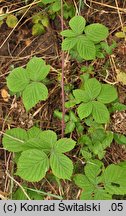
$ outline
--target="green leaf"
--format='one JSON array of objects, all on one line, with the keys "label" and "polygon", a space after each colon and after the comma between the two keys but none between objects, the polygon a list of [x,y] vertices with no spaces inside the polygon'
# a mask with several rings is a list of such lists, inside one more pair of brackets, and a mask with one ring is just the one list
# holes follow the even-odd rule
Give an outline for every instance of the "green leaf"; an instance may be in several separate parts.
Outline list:
[{"label": "green leaf", "polygon": [[82,102],[86,102],[85,103],[90,101],[90,98],[87,92],[83,90],[79,89],[75,89],[77,90],[73,90],[73,94],[76,100],[80,101],[80,102],[84,101]]},{"label": "green leaf", "polygon": [[114,133],[114,139],[117,143],[122,145],[126,145],[126,136],[125,136],[122,134]]},{"label": "green leaf", "polygon": [[31,80],[36,81],[41,81],[46,78],[47,74],[49,73],[50,67],[49,65],[46,65],[44,60],[40,58],[34,57],[27,63],[26,71],[27,69],[29,76],[29,77]]},{"label": "green leaf", "polygon": [[15,27],[18,22],[18,21],[17,17],[12,14],[10,14],[7,16],[6,23],[8,26],[8,27],[13,28]]},{"label": "green leaf", "polygon": [[[28,199],[24,193],[21,188],[18,188],[14,194],[12,194],[13,196],[13,198],[11,199],[16,200],[27,200]],[[23,187],[23,186],[22,185],[22,187]],[[27,194],[27,191],[26,192]]]},{"label": "green leaf", "polygon": [[10,72],[9,76],[7,78],[7,85],[9,89],[13,92],[19,92],[25,89],[25,88],[29,83],[30,81],[26,70],[20,67],[19,67],[17,68],[16,68]]},{"label": "green leaf", "polygon": [[69,21],[69,25],[74,32],[79,35],[80,34],[82,34],[85,28],[86,20],[81,16],[75,16]]},{"label": "green leaf", "polygon": [[79,54],[83,59],[88,60],[94,60],[96,55],[96,49],[94,43],[91,41],[85,36],[81,36],[77,38],[77,50]]},{"label": "green leaf", "polygon": [[97,98],[98,101],[105,104],[110,103],[114,101],[118,98],[118,96],[116,88],[113,88],[115,87],[108,84],[102,84],[101,92],[100,93]]},{"label": "green leaf", "polygon": [[107,27],[103,25],[98,23],[93,23],[95,24],[91,24],[87,26],[86,25],[85,31],[84,29],[86,35],[88,38],[90,40],[94,42],[99,42],[106,39],[107,38],[109,34],[108,29]]},{"label": "green leaf", "polygon": [[101,90],[101,85],[99,81],[95,78],[90,78],[92,79],[88,79],[85,83],[84,88],[85,86],[85,90],[89,96],[90,100],[92,100],[96,98],[99,94]]},{"label": "green leaf", "polygon": [[51,9],[54,13],[59,11],[61,8],[61,2],[60,1],[56,1],[51,5]]},{"label": "green leaf", "polygon": [[118,102],[116,102],[112,104],[111,112],[120,111],[126,110],[126,105]]},{"label": "green leaf", "polygon": [[[61,120],[62,120],[62,112],[60,112],[60,111],[56,109],[54,112],[54,117],[56,117]],[[64,118],[65,122],[68,122],[69,120],[69,116],[65,114]]]},{"label": "green leaf", "polygon": [[122,195],[126,194],[126,180],[125,182],[126,176],[126,169],[121,167],[117,165],[111,164],[113,165],[109,165],[105,170],[103,177],[104,177],[105,185],[105,190],[111,194],[118,194],[116,195],[122,194]]},{"label": "green leaf", "polygon": [[4,148],[8,150],[8,151],[15,152],[19,152],[24,150],[25,144],[24,145],[25,141],[29,140],[28,139],[28,136],[26,131],[24,129],[18,128],[12,128],[14,129],[6,130],[6,132],[3,137],[3,140],[2,138]]},{"label": "green leaf", "polygon": [[32,35],[35,36],[40,35],[45,33],[45,29],[43,25],[39,23],[37,23],[33,25],[32,30]]},{"label": "green leaf", "polygon": [[46,131],[41,132],[40,137],[41,142],[41,146],[44,152],[45,151],[50,151],[53,147],[57,140],[57,136],[56,133],[50,130],[46,130]]},{"label": "green leaf", "polygon": [[76,143],[75,141],[70,138],[61,138],[63,139],[59,139],[54,145],[54,151],[56,151],[58,153],[64,153],[69,151],[73,149]]},{"label": "green leaf", "polygon": [[124,32],[120,31],[120,32],[115,33],[115,36],[119,38],[125,38],[126,36],[126,34]]},{"label": "green leaf", "polygon": [[[73,107],[77,104],[77,101],[73,99],[74,100],[72,100],[65,102],[65,108],[68,108],[66,109]],[[80,101],[79,102],[80,104]]]},{"label": "green leaf", "polygon": [[47,155],[43,152],[39,150],[35,149],[31,150],[27,150],[22,153],[20,157],[17,165],[18,169],[16,173],[16,175],[18,175],[23,179],[30,182],[36,182],[41,180],[45,175],[49,168],[49,161]]},{"label": "green leaf", "polygon": [[40,194],[37,192],[29,190],[27,190],[28,192],[28,194],[31,200],[44,200],[44,196]]},{"label": "green leaf", "polygon": [[88,160],[92,158],[92,155],[87,148],[85,151],[85,148],[81,150],[81,153],[85,160]]},{"label": "green leaf", "polygon": [[60,34],[65,37],[71,38],[72,37],[76,37],[77,35],[77,33],[76,33],[71,30],[67,29],[67,30],[62,31]]},{"label": "green leaf", "polygon": [[45,145],[43,144],[45,143],[42,143],[41,139],[38,137],[34,138],[31,138],[25,142],[24,150],[28,150],[29,148],[29,150],[33,149],[37,149],[45,151],[46,149]]},{"label": "green leaf", "polygon": [[78,123],[78,118],[72,110],[69,111],[70,120],[76,123],[77,121]]},{"label": "green leaf", "polygon": [[88,102],[88,103],[83,104],[85,103],[83,103],[80,105],[79,106],[77,109],[77,111],[78,115],[81,120],[84,118],[88,117],[92,112],[92,102]]},{"label": "green leaf", "polygon": [[23,102],[27,112],[29,110],[33,107],[41,100],[46,100],[48,96],[48,90],[46,86],[44,84],[36,82],[32,82],[31,84],[27,85],[24,91],[23,92]]},{"label": "green leaf", "polygon": [[92,191],[88,190],[90,191],[84,191],[81,193],[80,200],[93,200]]},{"label": "green leaf", "polygon": [[83,144],[86,145],[84,144],[88,145],[92,145],[92,142],[89,136],[85,135],[82,135],[79,139],[79,141],[78,139],[79,144]]},{"label": "green leaf", "polygon": [[92,184],[97,185],[97,177],[101,172],[103,165],[103,163],[101,161],[97,160],[94,160],[90,161],[90,162],[86,164],[84,171],[85,171],[85,174],[89,180]]},{"label": "green leaf", "polygon": [[73,179],[76,185],[81,188],[85,190],[86,192],[89,191],[90,192],[94,190],[94,188],[95,188],[85,175],[80,174],[76,174]]},{"label": "green leaf", "polygon": [[57,177],[61,179],[66,179],[70,180],[70,179],[72,175],[73,169],[73,165],[71,160],[66,156],[62,154],[56,153],[52,153],[50,159],[50,164],[53,174]]},{"label": "green leaf", "polygon": [[75,123],[72,121],[70,121],[66,123],[65,131],[65,135],[66,134],[73,132],[73,131],[75,128]]},{"label": "green leaf", "polygon": [[40,134],[42,131],[40,128],[34,126],[30,128],[27,133],[29,138],[29,139],[34,138],[38,138]]},{"label": "green leaf", "polygon": [[92,103],[93,107],[93,111],[92,112],[94,120],[98,123],[108,123],[109,122],[109,118],[110,118],[109,112],[106,106],[100,102],[95,101],[93,102]]},{"label": "green leaf", "polygon": [[72,49],[77,43],[78,39],[76,38],[67,38],[63,40],[62,45],[62,50],[66,51]]},{"label": "green leaf", "polygon": [[94,199],[95,200],[111,200],[112,199],[112,195],[108,193],[103,189],[98,189],[95,194]]},{"label": "green leaf", "polygon": [[106,147],[110,147],[111,142],[112,144],[113,138],[113,134],[110,130],[108,133],[107,131],[106,137],[102,142],[103,149],[108,148]]}]

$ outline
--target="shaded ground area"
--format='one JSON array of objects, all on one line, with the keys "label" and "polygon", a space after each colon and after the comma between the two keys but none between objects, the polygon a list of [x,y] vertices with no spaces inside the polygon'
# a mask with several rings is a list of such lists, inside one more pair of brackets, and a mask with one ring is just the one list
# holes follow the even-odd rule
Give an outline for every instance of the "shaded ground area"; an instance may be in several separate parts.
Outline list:
[{"label": "shaded ground area", "polygon": [[[1,92],[5,90],[5,98],[2,93],[1,93],[0,100],[0,129],[3,133],[8,128],[12,128],[19,127],[27,129],[34,125],[39,125],[41,129],[52,129],[61,137],[61,122],[53,117],[53,113],[56,108],[61,109],[62,106],[61,101],[61,88],[60,83],[61,79],[61,38],[60,34],[61,29],[60,20],[60,14],[53,20],[50,19],[50,26],[46,29],[46,33],[44,35],[36,36],[32,36],[31,30],[32,26],[31,18],[33,14],[43,9],[36,4],[31,7],[18,25],[16,29],[9,29],[5,22],[0,26],[0,86]],[[112,83],[116,82],[116,85],[118,90],[120,102],[126,104],[126,90],[124,85],[117,82],[117,78],[116,69],[120,70],[126,73],[126,45],[124,39],[117,39],[114,34],[121,29],[121,25],[126,25],[126,2],[118,0],[119,11],[117,9],[116,0],[96,0],[98,1],[86,0],[81,9],[81,15],[84,16],[88,23],[93,23],[98,22],[106,25],[110,29],[109,42],[110,44],[114,39],[117,43],[117,46],[114,51],[112,56],[106,56],[106,58],[102,60],[98,59],[93,62],[95,74],[93,75],[98,78],[100,81]],[[49,97],[47,101],[38,103],[30,112],[26,113],[21,98],[17,98],[14,96],[9,96],[9,92],[6,85],[6,77],[11,69],[18,66],[25,66],[25,65],[31,57],[35,55],[44,59],[51,65],[51,70],[48,83],[49,93]],[[47,178],[36,184],[31,184],[31,186],[38,189],[42,189],[47,192],[63,195],[68,199],[76,199],[79,197],[79,193],[75,186],[68,182],[63,181],[61,186],[57,182]],[[6,172],[12,173],[13,163],[12,155],[4,150],[0,144],[0,196],[9,197],[11,189],[10,188],[10,177],[4,173]],[[88,65],[89,63],[84,61],[80,63],[75,60],[71,60],[66,53],[65,58],[66,67],[65,68],[65,86],[69,83],[79,86],[80,80],[80,69],[82,65]],[[107,150],[106,156],[104,160],[107,165],[111,163],[116,163],[123,160],[126,160],[126,149],[114,143]],[[111,127],[113,131],[126,135],[126,112],[116,112],[111,119]],[[13,11],[26,5],[18,1],[8,1],[1,1],[0,6],[3,10]],[[74,153],[71,157],[78,167],[83,167],[75,149]],[[74,7],[78,6],[78,1],[73,1]],[[64,19],[64,28],[66,28],[68,21]],[[72,132],[71,136],[76,139],[76,133]],[[16,177],[16,178],[22,185],[22,180]],[[22,13],[18,15],[19,19],[22,17]],[[120,10],[121,19],[120,21],[119,12]],[[67,91],[66,93],[66,100],[67,98]],[[51,199],[49,196],[47,199]]]}]

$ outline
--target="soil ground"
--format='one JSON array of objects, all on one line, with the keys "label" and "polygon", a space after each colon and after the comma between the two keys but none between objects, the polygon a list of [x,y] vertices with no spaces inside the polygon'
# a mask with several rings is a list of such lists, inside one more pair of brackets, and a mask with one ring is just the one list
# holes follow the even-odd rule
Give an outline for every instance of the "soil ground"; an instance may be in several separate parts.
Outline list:
[{"label": "soil ground", "polygon": [[[0,86],[1,92],[4,90],[9,94],[6,84],[6,77],[11,69],[18,66],[25,66],[29,59],[33,56],[43,57],[51,66],[51,71],[49,77],[49,97],[47,101],[38,103],[30,112],[26,113],[21,98],[17,98],[13,96],[6,95],[7,99],[1,94],[0,99],[0,129],[3,133],[8,128],[12,128],[19,127],[27,129],[34,125],[38,125],[42,129],[52,129],[61,137],[61,122],[53,117],[53,113],[56,108],[61,109],[62,105],[61,100],[61,86],[59,78],[59,74],[61,74],[61,35],[60,37],[61,25],[60,23],[61,19],[60,14],[53,20],[50,19],[50,26],[46,29],[46,33],[44,35],[36,36],[32,36],[32,25],[31,16],[37,12],[41,11],[41,7],[35,4],[28,10],[28,11],[24,17],[15,29],[10,29],[4,21],[0,28]],[[111,45],[112,40],[117,41],[117,46],[114,50],[112,56],[106,56],[106,58],[102,60],[99,59],[93,62],[95,74],[93,75],[101,81],[105,82],[106,74],[107,69],[108,74],[106,81],[112,83],[116,82],[116,86],[118,90],[120,102],[126,104],[126,89],[124,84],[117,81],[115,68],[126,73],[126,44],[124,39],[118,39],[115,37],[115,33],[120,30],[122,25],[126,27],[126,1],[118,0],[86,0],[80,14],[84,16],[88,23],[93,23],[98,22],[104,24],[109,28],[110,33],[108,41]],[[10,195],[10,184],[11,180],[6,173],[7,171],[11,174],[13,165],[12,154],[7,152],[3,148],[1,143],[0,145],[0,199],[7,199]],[[32,184],[31,186],[38,189],[43,189],[44,191],[56,194],[62,194],[62,188],[65,188],[64,192],[66,199],[77,199],[79,195],[78,189],[70,183],[63,181],[61,186],[57,185],[53,180],[52,184],[46,179],[40,183]],[[70,60],[66,53],[65,58],[66,62],[65,73],[65,84],[70,83],[78,86],[80,82],[79,76],[80,74],[80,69],[82,65],[88,65],[88,62],[84,61],[80,63],[75,60]],[[108,148],[104,160],[105,164],[116,163],[120,161],[126,160],[126,149],[114,143]],[[111,127],[113,131],[126,135],[126,113],[124,112],[118,112],[111,116]],[[9,0],[2,0],[0,4],[1,11],[7,10],[12,11],[25,6],[25,2],[18,0],[11,0],[11,4]],[[81,163],[77,158],[76,151],[72,154],[76,156],[70,156],[77,164]],[[69,20],[64,20],[64,29],[67,25]],[[78,0],[72,1],[75,6],[78,6]],[[22,180],[16,177],[16,180],[22,184]],[[71,136],[76,139],[76,133],[73,133]],[[106,62],[109,62],[108,66],[106,70],[105,69]],[[116,2],[118,3],[119,11],[118,11]],[[23,15],[18,14],[19,18]],[[28,1],[29,4],[33,1]],[[47,199],[51,199],[49,196]]]}]

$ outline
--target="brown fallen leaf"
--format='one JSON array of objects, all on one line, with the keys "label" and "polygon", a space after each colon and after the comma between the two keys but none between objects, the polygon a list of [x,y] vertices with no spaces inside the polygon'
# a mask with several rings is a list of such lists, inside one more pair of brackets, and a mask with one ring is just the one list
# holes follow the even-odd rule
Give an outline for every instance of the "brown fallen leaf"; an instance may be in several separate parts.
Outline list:
[{"label": "brown fallen leaf", "polygon": [[1,95],[4,101],[7,102],[8,102],[8,101],[10,97],[10,96],[6,89],[1,89]]}]

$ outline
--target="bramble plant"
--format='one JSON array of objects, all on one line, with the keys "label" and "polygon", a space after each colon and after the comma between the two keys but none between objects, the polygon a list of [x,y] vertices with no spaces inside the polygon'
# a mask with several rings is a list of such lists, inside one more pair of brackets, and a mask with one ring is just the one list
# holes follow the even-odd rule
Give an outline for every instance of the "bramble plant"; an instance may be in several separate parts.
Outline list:
[{"label": "bramble plant", "polygon": [[106,51],[107,54],[111,54],[112,50],[115,46],[115,43],[112,43],[114,44],[110,46],[106,43],[108,42],[103,42],[108,36],[109,32],[107,27],[101,24],[97,23],[91,24],[86,26],[86,19],[81,16],[75,16],[69,21],[69,25],[71,29],[68,29],[61,32],[61,35],[65,37],[64,41],[62,43],[62,49],[66,51],[72,51],[70,50],[76,51],[82,59],[88,60],[92,60],[96,58],[96,57],[103,58],[104,58],[104,52],[102,51]]},{"label": "bramble plant", "polygon": [[107,200],[112,199],[112,196],[115,195],[125,195],[126,193],[126,180],[125,182],[126,176],[126,170],[125,163],[123,167],[123,162],[120,166],[120,164],[116,165],[113,164],[108,166],[106,169],[101,161],[97,160],[91,160],[91,161],[87,163],[84,169],[84,174],[76,174],[73,179],[74,179],[76,185],[83,189],[82,193],[81,194],[81,198],[79,199],[88,200]]},{"label": "bramble plant", "polygon": [[35,127],[33,127],[27,131],[24,130],[20,128],[16,128],[8,130],[7,130],[3,137],[3,145],[5,149],[12,152],[21,153],[17,161],[17,170],[16,175],[19,175],[21,178],[30,182],[34,182],[39,181],[43,178],[45,177],[46,173],[49,169],[51,167],[53,174],[57,177],[61,179],[70,179],[72,175],[73,169],[73,164],[72,162],[64,153],[69,151],[73,149],[75,145],[75,141],[69,138],[65,138],[59,139],[57,142],[57,137],[56,133],[50,130],[42,131]]},{"label": "bramble plant", "polygon": [[46,100],[48,97],[48,90],[46,86],[42,83],[48,74],[50,70],[50,65],[46,65],[45,61],[40,58],[34,57],[27,63],[27,64],[26,68],[18,67],[12,70],[7,78],[7,85],[10,91],[14,92],[12,93],[17,93],[21,92],[22,97],[24,105],[26,109],[26,111],[30,110],[33,107],[41,100]]},{"label": "bramble plant", "polygon": [[[77,111],[78,115],[81,120],[91,115],[93,116],[94,120],[98,123],[108,123],[109,121],[110,115],[106,105],[107,105],[116,100],[118,96],[117,93],[117,91],[115,87],[109,84],[101,84],[97,79],[93,78],[88,78],[84,84],[82,89],[79,89],[73,90],[73,94],[75,99],[73,101],[73,105],[78,104],[80,104],[77,109]],[[72,104],[72,99],[71,102]]]}]

